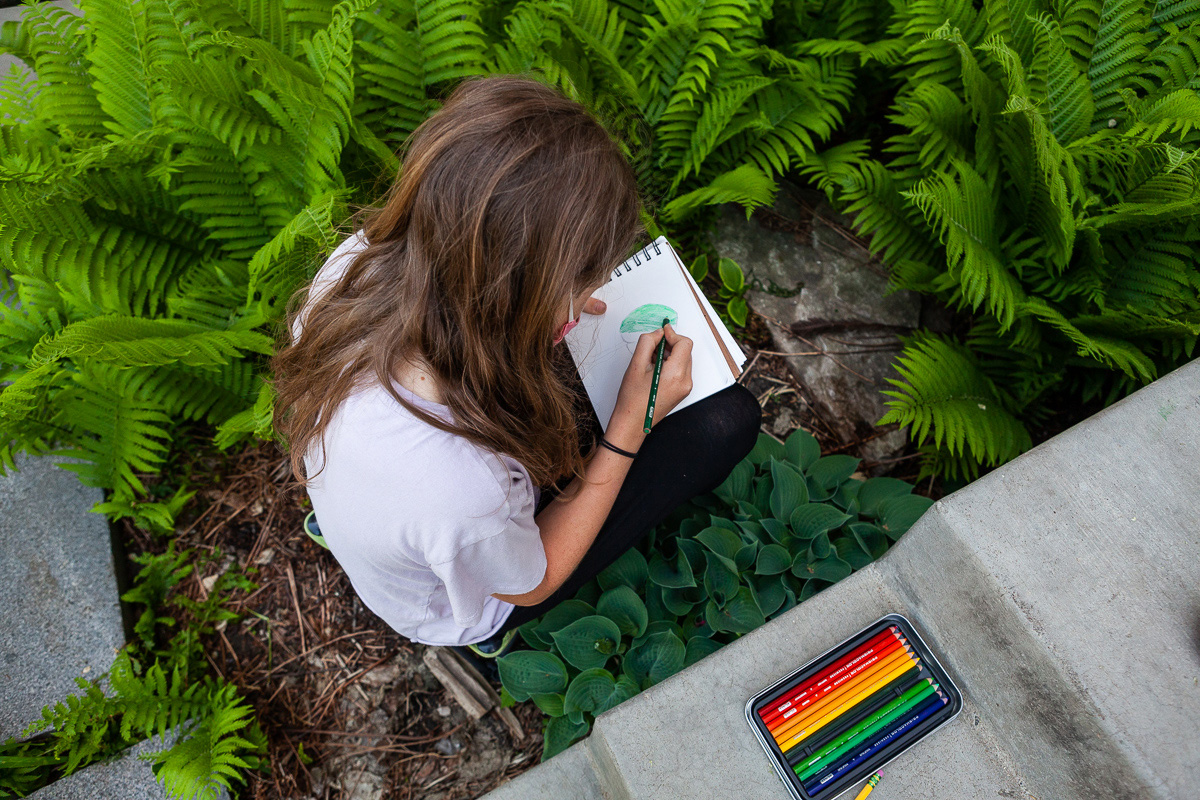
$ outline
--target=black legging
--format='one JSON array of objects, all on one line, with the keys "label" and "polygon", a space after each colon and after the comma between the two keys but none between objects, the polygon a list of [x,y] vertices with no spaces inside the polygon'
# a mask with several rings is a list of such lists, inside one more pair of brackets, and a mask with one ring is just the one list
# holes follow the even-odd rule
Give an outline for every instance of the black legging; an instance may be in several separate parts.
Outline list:
[{"label": "black legging", "polygon": [[500,630],[507,631],[541,615],[575,595],[580,588],[622,555],[681,504],[719,485],[755,445],[761,422],[761,409],[752,393],[738,383],[666,417],[647,435],[598,534],[574,572],[554,594],[538,605],[516,607]]}]

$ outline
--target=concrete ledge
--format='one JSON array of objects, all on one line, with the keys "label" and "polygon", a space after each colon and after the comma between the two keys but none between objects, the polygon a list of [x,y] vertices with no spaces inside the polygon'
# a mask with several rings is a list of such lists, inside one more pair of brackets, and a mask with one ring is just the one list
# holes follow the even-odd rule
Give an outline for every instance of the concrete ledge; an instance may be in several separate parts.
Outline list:
[{"label": "concrete ledge", "polygon": [[[487,794],[488,800],[528,800],[532,797],[552,797],[556,800],[613,800],[612,794],[606,791],[599,780],[589,744],[589,737]],[[536,793],[543,790],[532,787],[545,787],[544,794]]]},{"label": "concrete ledge", "polygon": [[703,660],[598,718],[590,738],[505,786],[509,798],[575,797],[551,764],[569,756],[563,770],[587,757],[603,798],[723,798],[788,796],[744,718],[744,703],[753,693],[887,613],[900,612],[911,619],[965,694],[961,716],[894,761],[872,798],[1087,798],[1091,800],[1193,797],[1200,778],[1198,625],[1200,608],[1200,364],[1195,361],[936,504],[884,558]]}]

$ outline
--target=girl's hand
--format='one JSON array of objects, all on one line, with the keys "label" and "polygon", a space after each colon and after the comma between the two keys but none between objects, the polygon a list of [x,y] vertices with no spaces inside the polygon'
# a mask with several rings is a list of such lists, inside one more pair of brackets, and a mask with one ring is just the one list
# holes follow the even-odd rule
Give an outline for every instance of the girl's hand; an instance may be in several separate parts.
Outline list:
[{"label": "girl's hand", "polygon": [[665,336],[667,345],[658,387],[653,422],[655,426],[692,391],[691,366],[692,340],[676,333],[669,324],[661,330],[643,334],[639,337],[631,362],[624,375],[613,414],[606,432],[606,438],[618,447],[636,451],[644,438],[644,423],[654,370],[656,350],[659,341]]},{"label": "girl's hand", "polygon": [[601,315],[605,313],[606,309],[606,304],[602,301],[593,297],[589,297],[583,305],[582,312],[592,315]]}]

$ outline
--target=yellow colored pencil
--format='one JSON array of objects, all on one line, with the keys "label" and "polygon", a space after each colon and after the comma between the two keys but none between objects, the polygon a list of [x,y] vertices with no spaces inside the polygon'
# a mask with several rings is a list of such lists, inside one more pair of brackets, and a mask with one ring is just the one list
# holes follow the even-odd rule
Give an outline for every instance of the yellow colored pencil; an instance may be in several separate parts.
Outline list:
[{"label": "yellow colored pencil", "polygon": [[913,658],[911,662],[900,664],[886,674],[881,675],[860,691],[839,704],[795,734],[784,742],[780,743],[781,750],[785,752],[795,746],[801,741],[835,719],[847,710],[861,702],[878,690],[911,669],[923,669],[920,665],[921,658]]},{"label": "yellow colored pencil", "polygon": [[855,800],[865,800],[880,780],[882,776],[882,771],[880,770],[875,773],[868,781],[861,791],[856,797]]},{"label": "yellow colored pencil", "polygon": [[825,710],[848,695],[853,693],[879,675],[891,671],[899,663],[912,661],[913,656],[908,645],[898,649],[867,670],[817,702],[771,732],[777,743],[789,738],[795,731],[804,726],[811,720],[823,714]]}]

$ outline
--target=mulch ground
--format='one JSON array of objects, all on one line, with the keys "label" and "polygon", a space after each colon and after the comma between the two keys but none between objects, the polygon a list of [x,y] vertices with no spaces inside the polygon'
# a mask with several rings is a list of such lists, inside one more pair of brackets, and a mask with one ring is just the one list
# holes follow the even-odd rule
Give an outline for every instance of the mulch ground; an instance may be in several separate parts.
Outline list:
[{"label": "mulch ground", "polygon": [[[541,760],[541,712],[528,703],[513,708],[526,733],[517,742],[493,713],[471,721],[420,660],[424,647],[403,639],[361,604],[334,558],[300,532],[307,505],[302,491],[287,488],[287,462],[275,446],[264,443],[228,457],[212,452],[195,456],[190,464],[192,474],[207,473],[213,488],[201,489],[179,521],[176,545],[223,555],[206,574],[192,574],[184,590],[199,596],[218,567],[238,565],[247,568],[258,589],[235,596],[231,609],[242,616],[241,622],[228,624],[205,643],[212,670],[237,685],[252,705],[269,742],[270,773],[251,773],[243,798],[344,800],[374,798],[445,800],[477,797]],[[165,542],[123,523],[127,551],[165,550]]]}]

